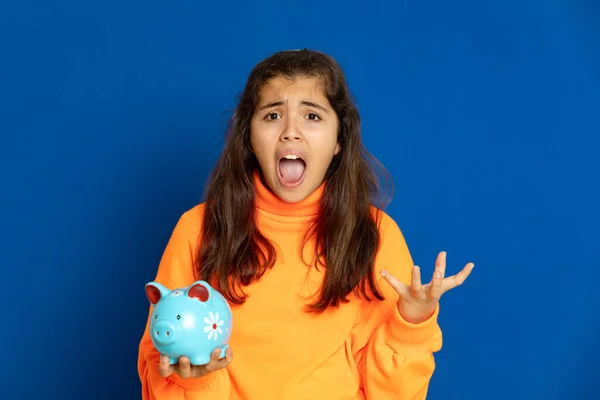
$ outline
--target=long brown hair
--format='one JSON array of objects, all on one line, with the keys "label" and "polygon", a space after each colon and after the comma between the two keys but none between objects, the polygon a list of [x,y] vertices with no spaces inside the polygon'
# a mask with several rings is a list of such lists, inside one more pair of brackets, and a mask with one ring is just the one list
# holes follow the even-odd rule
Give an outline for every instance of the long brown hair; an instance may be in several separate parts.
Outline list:
[{"label": "long brown hair", "polygon": [[325,267],[324,279],[316,302],[307,306],[309,311],[320,312],[348,301],[347,297],[351,292],[370,301],[371,295],[380,300],[384,299],[377,287],[373,271],[374,260],[379,246],[378,215],[372,211],[383,209],[392,193],[392,184],[389,197],[379,196],[386,182],[392,183],[387,171],[364,147],[361,138],[359,113],[351,95],[341,68],[331,56],[319,52],[304,50],[278,52],[257,64],[251,72],[228,126],[224,148],[205,190],[205,207],[196,268],[199,277],[213,283],[232,304],[242,304],[246,298],[243,287],[260,278],[266,270],[274,266],[276,253],[273,246],[257,227],[255,217],[253,173],[259,166],[250,146],[250,123],[259,101],[261,88],[271,79],[278,76],[289,77],[308,76],[320,79],[326,96],[336,113],[339,121],[338,140],[342,150],[335,156],[326,173],[320,213],[307,233],[303,245],[312,237],[316,238],[315,267]]}]

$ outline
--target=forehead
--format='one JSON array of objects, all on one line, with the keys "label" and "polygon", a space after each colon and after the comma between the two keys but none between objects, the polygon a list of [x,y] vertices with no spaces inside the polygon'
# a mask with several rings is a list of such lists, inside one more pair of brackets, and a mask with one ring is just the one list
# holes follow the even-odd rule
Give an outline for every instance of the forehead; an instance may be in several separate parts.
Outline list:
[{"label": "forehead", "polygon": [[317,100],[328,105],[323,89],[322,80],[311,77],[298,77],[293,79],[282,77],[271,78],[261,89],[260,98],[261,103],[277,100],[283,101],[288,100],[292,101],[298,99],[304,100],[309,99]]}]

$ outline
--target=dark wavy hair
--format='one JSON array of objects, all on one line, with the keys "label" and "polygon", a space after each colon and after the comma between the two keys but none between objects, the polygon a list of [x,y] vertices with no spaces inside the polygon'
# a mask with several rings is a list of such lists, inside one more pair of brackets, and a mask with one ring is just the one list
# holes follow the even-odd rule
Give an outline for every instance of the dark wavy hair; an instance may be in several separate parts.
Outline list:
[{"label": "dark wavy hair", "polygon": [[[336,307],[348,301],[347,296],[351,293],[370,301],[372,295],[381,301],[383,297],[377,286],[373,267],[380,240],[378,226],[380,213],[393,193],[393,182],[385,169],[364,147],[361,138],[359,113],[347,86],[346,80],[338,63],[329,55],[305,49],[278,52],[258,63],[251,72],[228,125],[224,148],[207,184],[204,195],[205,207],[196,263],[197,276],[210,282],[233,304],[242,304],[246,298],[243,287],[259,279],[275,262],[276,253],[273,245],[258,229],[255,220],[255,194],[253,174],[259,167],[250,145],[250,123],[259,101],[261,88],[271,79],[277,77],[313,77],[318,79],[339,120],[338,140],[342,151],[334,157],[325,175],[326,183],[321,201],[321,210],[304,239],[304,247],[311,237],[316,237],[314,268],[325,267],[324,279],[317,299],[306,307],[309,312],[322,312],[331,306]],[[389,197],[380,195],[386,181],[390,183]]]}]

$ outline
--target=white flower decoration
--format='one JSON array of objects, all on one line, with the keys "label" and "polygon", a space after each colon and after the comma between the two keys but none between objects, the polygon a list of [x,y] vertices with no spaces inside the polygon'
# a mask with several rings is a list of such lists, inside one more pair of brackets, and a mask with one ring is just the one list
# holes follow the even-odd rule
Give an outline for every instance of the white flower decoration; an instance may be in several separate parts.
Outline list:
[{"label": "white flower decoration", "polygon": [[224,332],[221,328],[224,322],[220,317],[219,313],[209,312],[210,319],[207,317],[204,318],[204,322],[208,325],[203,329],[206,334],[208,331],[208,340],[214,339],[212,340],[217,340],[218,336]]}]

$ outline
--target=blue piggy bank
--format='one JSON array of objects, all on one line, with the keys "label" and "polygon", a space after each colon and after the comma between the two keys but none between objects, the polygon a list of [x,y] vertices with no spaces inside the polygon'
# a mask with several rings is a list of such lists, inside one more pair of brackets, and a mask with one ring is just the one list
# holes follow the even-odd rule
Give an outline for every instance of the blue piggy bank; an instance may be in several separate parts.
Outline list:
[{"label": "blue piggy bank", "polygon": [[147,298],[154,307],[152,311],[149,330],[151,339],[156,349],[162,354],[170,357],[171,364],[175,364],[182,355],[188,357],[192,365],[203,365],[209,363],[211,354],[218,346],[221,350],[220,358],[225,357],[225,352],[229,345],[232,327],[232,314],[228,303],[222,295],[205,281],[199,280],[187,287],[170,290],[156,282],[147,283],[145,287]]}]

